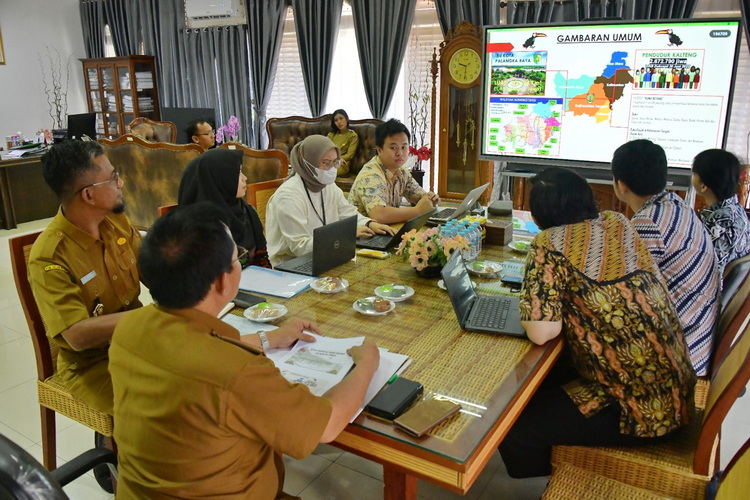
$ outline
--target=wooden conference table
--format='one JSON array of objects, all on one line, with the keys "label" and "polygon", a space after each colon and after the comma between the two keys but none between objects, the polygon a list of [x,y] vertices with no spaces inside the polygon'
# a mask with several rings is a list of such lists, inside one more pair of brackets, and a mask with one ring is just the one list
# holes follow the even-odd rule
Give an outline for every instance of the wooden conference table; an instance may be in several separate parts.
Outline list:
[{"label": "wooden conference table", "polygon": [[[385,260],[358,257],[356,262],[348,262],[325,275],[345,277],[350,283],[348,291],[335,294],[321,294],[308,290],[289,300],[272,299],[290,309],[286,317],[301,316],[314,320],[326,336],[341,338],[363,335],[391,351],[408,355],[413,361],[402,375],[423,384],[426,392],[447,396],[461,401],[464,411],[432,431],[427,437],[415,438],[395,429],[392,424],[363,413],[341,433],[333,444],[384,466],[384,498],[389,499],[416,498],[417,477],[458,493],[468,491],[529,399],[551,368],[563,346],[558,340],[537,347],[527,340],[504,336],[467,332],[460,328],[446,292],[437,286],[438,280],[421,278],[400,256],[393,255]],[[384,316],[364,316],[354,310],[352,304],[357,299],[374,295],[374,288],[388,283],[404,283],[415,289],[415,296],[397,304],[394,311]],[[506,247],[491,247],[483,251],[482,258],[501,262],[514,257]],[[483,284],[499,280],[474,278],[481,290]]]}]

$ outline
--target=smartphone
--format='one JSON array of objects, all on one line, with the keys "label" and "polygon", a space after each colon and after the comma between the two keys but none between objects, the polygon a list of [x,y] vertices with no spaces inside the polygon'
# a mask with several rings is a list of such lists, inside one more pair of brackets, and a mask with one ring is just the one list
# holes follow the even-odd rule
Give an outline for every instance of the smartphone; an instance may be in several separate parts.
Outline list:
[{"label": "smartphone", "polygon": [[501,282],[514,288],[520,288],[523,282],[523,278],[521,277],[510,275],[501,275]]},{"label": "smartphone", "polygon": [[245,308],[250,307],[256,304],[267,301],[264,297],[261,297],[247,292],[239,289],[237,296],[231,301],[239,307]]}]

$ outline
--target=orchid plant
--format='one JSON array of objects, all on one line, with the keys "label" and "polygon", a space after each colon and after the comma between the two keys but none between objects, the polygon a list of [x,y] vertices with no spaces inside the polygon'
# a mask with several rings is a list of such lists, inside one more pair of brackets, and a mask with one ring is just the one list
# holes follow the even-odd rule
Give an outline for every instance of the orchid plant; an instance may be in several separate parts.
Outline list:
[{"label": "orchid plant", "polygon": [[462,236],[446,237],[439,233],[438,228],[434,227],[423,231],[412,230],[402,235],[402,240],[396,253],[403,256],[403,260],[407,262],[419,272],[429,266],[444,266],[454,252],[468,249],[468,241]]},{"label": "orchid plant", "polygon": [[235,115],[231,115],[226,125],[220,126],[216,132],[216,141],[221,143],[228,142],[237,142],[238,135],[241,128],[239,120]]}]

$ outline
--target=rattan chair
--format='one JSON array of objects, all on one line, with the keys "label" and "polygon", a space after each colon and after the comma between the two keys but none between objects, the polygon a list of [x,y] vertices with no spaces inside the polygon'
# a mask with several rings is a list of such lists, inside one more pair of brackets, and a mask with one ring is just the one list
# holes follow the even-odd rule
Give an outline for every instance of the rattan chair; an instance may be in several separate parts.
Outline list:
[{"label": "rattan chair", "polygon": [[[670,441],[641,447],[623,448],[560,446],[553,447],[552,456],[553,469],[569,464],[623,483],[673,497],[689,499],[700,499],[704,497],[705,487],[718,466],[717,461],[719,438],[722,423],[734,402],[750,379],[750,323],[747,316],[740,326],[741,333],[724,358],[720,360],[714,372],[709,389],[705,409],[696,411],[691,423],[683,429]],[[725,334],[734,336],[731,330]]]},{"label": "rattan chair", "polygon": [[44,466],[49,470],[56,469],[56,432],[55,413],[59,413],[86,426],[107,437],[111,437],[113,433],[113,421],[112,416],[97,410],[71,395],[56,373],[58,348],[55,343],[50,343],[28,280],[27,265],[31,248],[40,232],[10,238],[11,265],[17,290],[34,345],[38,376],[38,396],[41,412],[43,458]]},{"label": "rattan chair", "polygon": [[269,200],[279,186],[283,183],[284,179],[277,179],[269,181],[248,184],[247,188],[247,202],[255,208],[259,215],[261,221],[264,227],[266,223],[266,207]]},{"label": "rattan chair", "polygon": [[[562,464],[555,471],[542,497],[543,500],[578,500],[583,498],[592,499],[621,500],[662,500],[670,497],[629,485],[594,473],[569,464]],[[746,473],[750,470],[750,440],[748,440],[735,455],[723,473],[720,474],[715,500],[735,500],[747,496],[750,491],[750,474]]]}]

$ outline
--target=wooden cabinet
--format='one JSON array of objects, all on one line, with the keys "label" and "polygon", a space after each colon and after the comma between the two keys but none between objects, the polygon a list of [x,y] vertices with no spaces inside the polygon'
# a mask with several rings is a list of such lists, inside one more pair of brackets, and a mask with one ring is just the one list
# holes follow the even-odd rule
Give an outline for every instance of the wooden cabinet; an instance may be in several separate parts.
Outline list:
[{"label": "wooden cabinet", "polygon": [[158,95],[158,89],[153,56],[125,56],[109,58],[81,59],[82,64],[89,112],[97,113],[96,125],[98,137],[115,138],[126,133],[128,124],[136,117],[143,116],[157,121],[161,119]]}]

